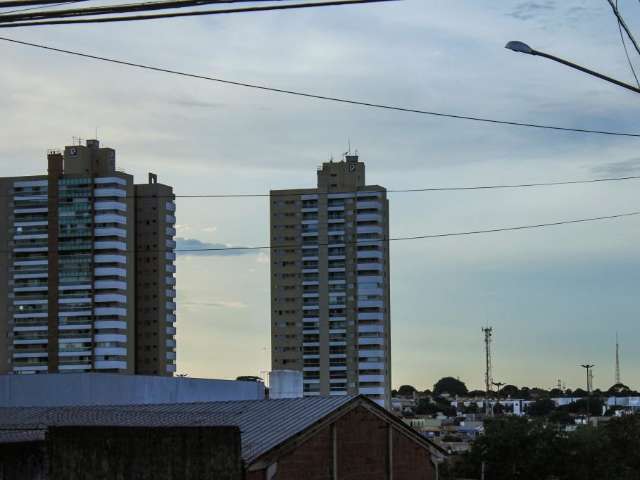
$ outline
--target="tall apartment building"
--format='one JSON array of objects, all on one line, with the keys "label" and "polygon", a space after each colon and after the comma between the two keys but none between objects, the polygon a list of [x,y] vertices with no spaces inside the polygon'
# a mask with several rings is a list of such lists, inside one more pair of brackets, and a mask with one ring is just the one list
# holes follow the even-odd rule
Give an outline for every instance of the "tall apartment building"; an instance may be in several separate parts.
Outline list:
[{"label": "tall apartment building", "polygon": [[158,184],[152,174],[148,185],[134,185],[132,176],[116,170],[115,150],[100,147],[98,140],[88,140],[85,145],[66,146],[64,152],[52,151],[48,153],[48,175],[0,178],[0,373],[20,374],[78,372],[109,372],[172,375],[175,370],[175,338],[174,219],[175,204],[171,187]]},{"label": "tall apartment building", "polygon": [[278,190],[271,192],[271,288],[272,368],[303,371],[304,395],[332,395],[365,394],[383,406],[390,408],[391,369],[388,204],[385,187],[365,184],[365,166],[356,155],[348,154],[344,161],[324,163],[318,171],[318,186],[314,189]]}]

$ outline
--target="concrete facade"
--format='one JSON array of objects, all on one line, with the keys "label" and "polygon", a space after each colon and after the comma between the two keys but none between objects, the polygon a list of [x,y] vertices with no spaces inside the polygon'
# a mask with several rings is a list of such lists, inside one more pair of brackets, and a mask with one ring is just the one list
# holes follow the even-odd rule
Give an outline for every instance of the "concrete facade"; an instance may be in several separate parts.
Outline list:
[{"label": "concrete facade", "polygon": [[0,407],[46,407],[92,405],[131,405],[187,403],[221,401],[260,400],[264,398],[264,384],[257,382],[245,382],[226,380],[195,379],[182,377],[168,378],[157,376],[129,375],[99,373],[79,374],[25,375],[0,375]]},{"label": "concrete facade", "polygon": [[385,188],[365,183],[365,166],[356,155],[347,155],[344,161],[324,163],[318,171],[318,187],[314,189],[278,190],[271,192],[271,294],[272,370],[302,370],[305,396],[365,394],[381,405],[390,408],[391,373],[391,357],[389,231],[389,207]]},{"label": "concrete facade", "polygon": [[[66,146],[63,152],[49,151],[47,175],[0,179],[0,250],[7,253],[0,256],[0,337],[0,373],[24,374],[91,371],[129,373],[140,372],[171,376],[175,370],[175,306],[173,302],[175,295],[173,228],[167,222],[176,217],[167,215],[166,210],[175,210],[171,188],[154,183],[148,187],[134,185],[133,177],[116,169],[115,150],[101,147],[97,140],[88,140],[85,145]],[[136,296],[137,287],[144,289],[151,281],[148,272],[136,263],[136,244],[147,248],[156,244],[152,266],[161,272],[161,286],[149,298]],[[136,217],[162,226],[162,243],[158,242],[155,232],[137,228]],[[162,209],[153,209],[144,198],[137,202],[136,191],[149,196],[160,191]],[[161,346],[154,351],[136,348],[137,331],[143,332],[144,339]],[[152,367],[147,361],[148,357],[158,359]],[[142,312],[139,329],[137,317],[138,309]],[[150,327],[154,329],[150,336],[145,336]]]}]

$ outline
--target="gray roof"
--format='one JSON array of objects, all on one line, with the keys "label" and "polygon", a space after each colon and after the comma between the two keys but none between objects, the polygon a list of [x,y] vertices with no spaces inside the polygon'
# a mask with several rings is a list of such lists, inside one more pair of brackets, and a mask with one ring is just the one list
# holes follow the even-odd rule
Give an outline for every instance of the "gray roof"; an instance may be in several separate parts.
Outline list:
[{"label": "gray roof", "polygon": [[0,443],[43,440],[46,428],[50,426],[124,426],[157,427],[186,426],[238,426],[241,430],[243,458],[247,464],[306,429],[357,398],[352,396],[335,396],[331,397],[309,397],[294,399],[216,402],[179,404],[117,406],[29,407],[0,408]]}]

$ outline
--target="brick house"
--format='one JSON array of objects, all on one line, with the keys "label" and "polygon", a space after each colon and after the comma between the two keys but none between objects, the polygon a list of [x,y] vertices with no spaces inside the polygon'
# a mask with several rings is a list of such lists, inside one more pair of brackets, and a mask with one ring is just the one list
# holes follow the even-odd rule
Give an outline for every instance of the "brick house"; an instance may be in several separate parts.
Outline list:
[{"label": "brick house", "polygon": [[[436,467],[446,453],[374,402],[362,396],[340,396],[336,397],[309,397],[294,399],[109,407],[0,408],[0,451],[2,451],[3,430],[12,432],[3,439],[15,449],[17,438],[28,442],[46,442],[46,435],[49,429],[74,427],[81,433],[84,429],[99,427],[144,428],[167,429],[193,427],[238,427],[240,434],[240,452],[246,480],[437,480]],[[208,455],[206,449],[199,449],[201,455]],[[192,462],[207,463],[193,457]],[[10,477],[3,478],[0,474],[0,480],[15,480]],[[19,428],[25,428],[24,434],[19,433]],[[58,480],[53,477],[41,477],[51,480]],[[87,471],[92,468],[88,462]]]}]

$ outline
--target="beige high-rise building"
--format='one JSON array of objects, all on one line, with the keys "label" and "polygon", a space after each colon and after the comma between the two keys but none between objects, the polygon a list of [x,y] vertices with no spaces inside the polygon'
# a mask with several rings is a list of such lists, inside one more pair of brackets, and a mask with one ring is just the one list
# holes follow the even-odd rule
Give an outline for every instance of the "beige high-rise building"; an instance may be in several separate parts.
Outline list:
[{"label": "beige high-rise building", "polygon": [[172,375],[175,370],[175,357],[174,198],[171,187],[158,184],[152,174],[149,185],[134,185],[132,176],[116,170],[114,149],[100,147],[98,140],[88,140],[85,145],[66,146],[64,152],[52,151],[48,153],[48,173],[44,175],[0,179],[0,347],[0,373],[24,374],[78,372],[109,372]]},{"label": "beige high-rise building", "polygon": [[297,370],[303,372],[304,395],[332,395],[365,394],[386,408],[390,408],[391,376],[389,254],[389,216],[386,189],[380,186],[365,184],[365,166],[356,155],[347,154],[344,161],[324,163],[318,171],[318,187],[314,189],[276,190],[271,192],[271,289],[272,369],[277,370]]}]

